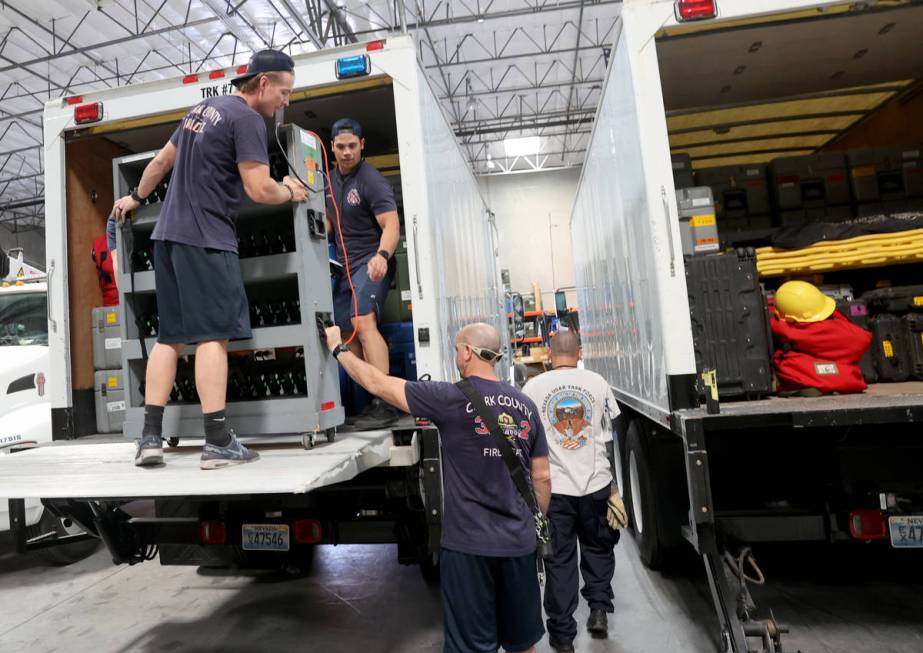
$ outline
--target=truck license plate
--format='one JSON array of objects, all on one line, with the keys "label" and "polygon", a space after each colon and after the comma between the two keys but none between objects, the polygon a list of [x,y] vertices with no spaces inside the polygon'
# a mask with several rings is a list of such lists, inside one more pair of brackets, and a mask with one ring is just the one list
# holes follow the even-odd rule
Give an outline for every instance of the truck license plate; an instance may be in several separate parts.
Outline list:
[{"label": "truck license plate", "polygon": [[892,546],[896,548],[923,548],[923,516],[890,516],[889,522],[890,535]]},{"label": "truck license plate", "polygon": [[290,547],[289,540],[289,526],[284,524],[242,524],[242,546],[243,550],[266,551],[288,551]]}]

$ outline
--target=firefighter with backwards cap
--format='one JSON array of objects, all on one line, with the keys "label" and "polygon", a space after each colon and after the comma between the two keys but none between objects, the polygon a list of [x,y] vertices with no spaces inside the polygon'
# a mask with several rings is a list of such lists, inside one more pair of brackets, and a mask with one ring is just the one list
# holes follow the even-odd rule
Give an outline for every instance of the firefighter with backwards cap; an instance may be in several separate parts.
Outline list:
[{"label": "firefighter with backwards cap", "polygon": [[[334,123],[331,130],[331,147],[337,164],[331,172],[327,200],[328,227],[334,238],[339,262],[346,267],[348,261],[352,289],[345,273],[336,280],[333,291],[335,322],[347,336],[357,331],[349,346],[354,353],[387,376],[389,372],[389,348],[379,329],[380,314],[396,271],[393,257],[400,235],[400,222],[393,190],[382,174],[362,157],[365,141],[361,124],[350,118],[341,118]],[[363,413],[350,421],[357,429],[371,429],[389,426],[398,420],[398,410],[375,397]]]}]

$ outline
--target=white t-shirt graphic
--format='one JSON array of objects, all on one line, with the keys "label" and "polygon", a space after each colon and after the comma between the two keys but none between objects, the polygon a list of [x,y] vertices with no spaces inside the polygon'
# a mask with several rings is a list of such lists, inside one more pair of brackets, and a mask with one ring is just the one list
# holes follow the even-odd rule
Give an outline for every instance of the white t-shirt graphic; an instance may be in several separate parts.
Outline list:
[{"label": "white t-shirt graphic", "polygon": [[604,378],[592,371],[574,368],[560,368],[539,375],[526,384],[523,391],[538,407],[548,440],[552,493],[573,496],[585,496],[608,486],[612,481],[611,465],[606,450],[606,443],[612,440],[611,422],[620,413],[610,387]]}]

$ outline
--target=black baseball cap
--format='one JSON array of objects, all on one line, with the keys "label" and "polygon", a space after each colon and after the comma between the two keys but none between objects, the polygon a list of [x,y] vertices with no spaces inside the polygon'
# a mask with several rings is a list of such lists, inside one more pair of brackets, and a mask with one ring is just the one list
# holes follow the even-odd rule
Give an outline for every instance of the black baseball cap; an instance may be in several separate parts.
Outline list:
[{"label": "black baseball cap", "polygon": [[231,82],[236,88],[255,76],[262,73],[279,72],[287,72],[294,73],[294,62],[292,58],[283,52],[269,49],[256,52],[251,58],[245,73],[232,79]]},{"label": "black baseball cap", "polygon": [[350,118],[341,118],[333,123],[331,130],[331,139],[342,133],[351,133],[361,139],[363,136],[362,128],[359,122]]}]

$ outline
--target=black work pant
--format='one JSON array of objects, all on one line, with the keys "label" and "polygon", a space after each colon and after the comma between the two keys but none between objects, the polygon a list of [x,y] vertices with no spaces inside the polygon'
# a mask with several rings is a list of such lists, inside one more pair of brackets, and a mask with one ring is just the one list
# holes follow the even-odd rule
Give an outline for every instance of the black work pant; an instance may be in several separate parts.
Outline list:
[{"label": "black work pant", "polygon": [[614,548],[620,533],[610,528],[606,522],[607,502],[610,495],[610,485],[592,494],[581,497],[552,494],[548,517],[552,524],[553,559],[546,562],[546,582],[544,601],[549,637],[558,642],[572,642],[577,635],[577,623],[573,617],[578,604],[578,573],[577,550],[579,541],[580,555],[579,569],[584,581],[582,593],[590,608],[614,612],[612,582],[615,567]]}]

